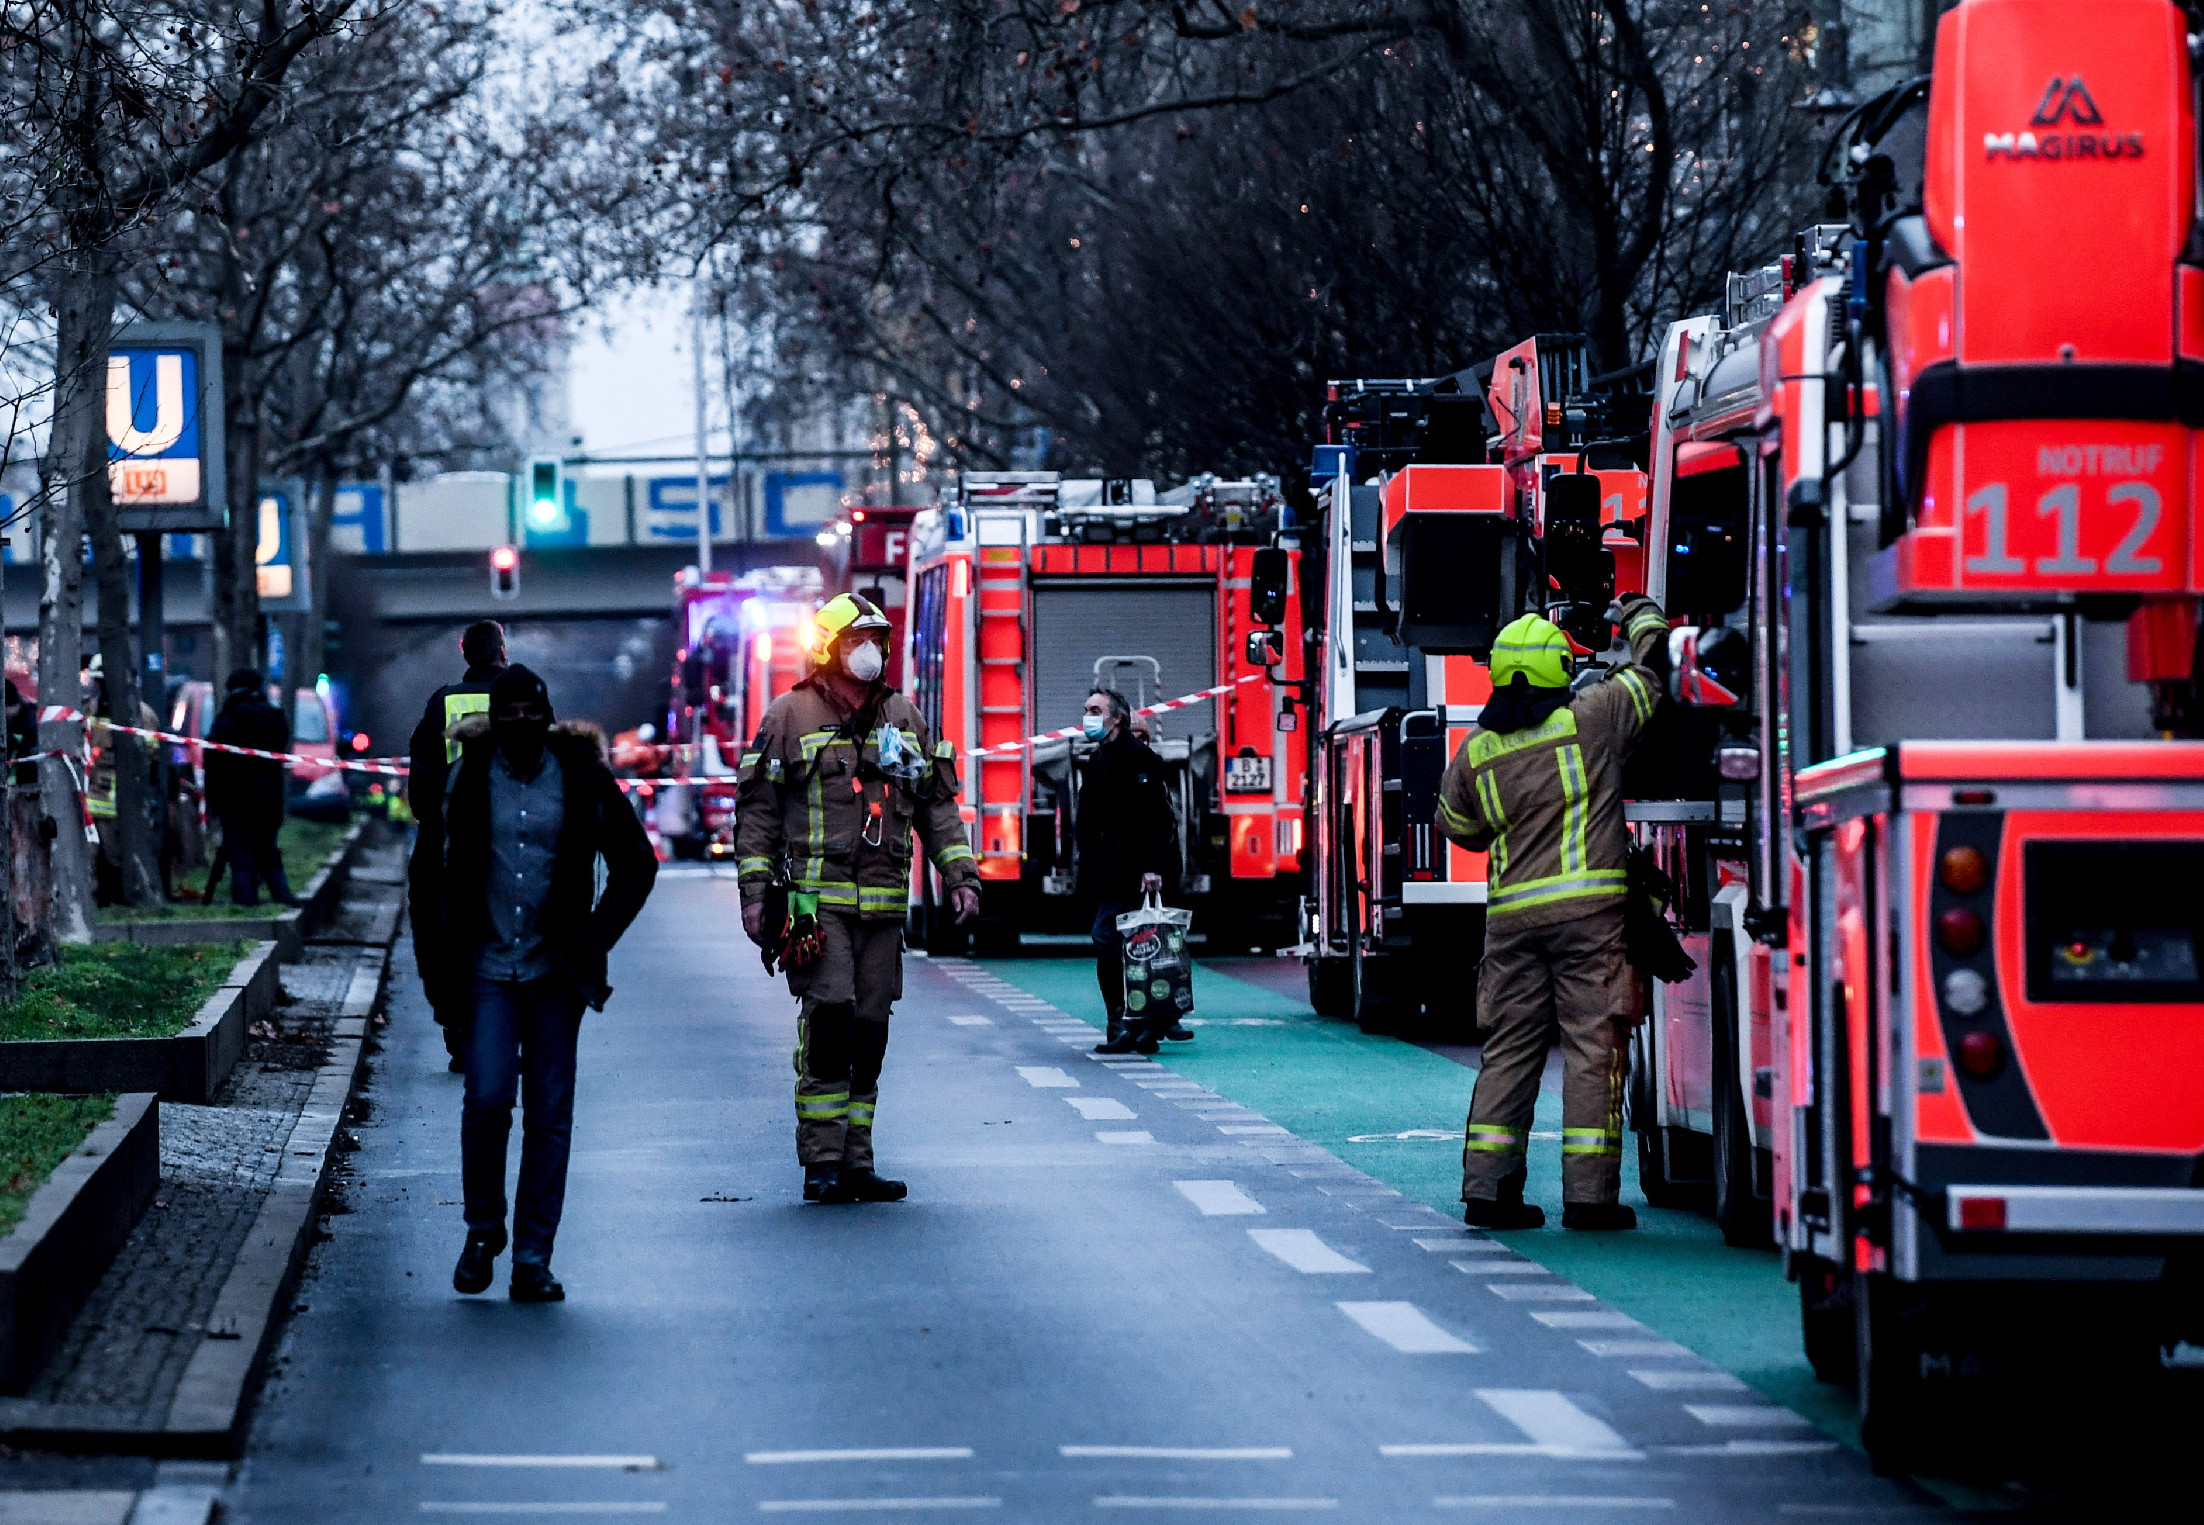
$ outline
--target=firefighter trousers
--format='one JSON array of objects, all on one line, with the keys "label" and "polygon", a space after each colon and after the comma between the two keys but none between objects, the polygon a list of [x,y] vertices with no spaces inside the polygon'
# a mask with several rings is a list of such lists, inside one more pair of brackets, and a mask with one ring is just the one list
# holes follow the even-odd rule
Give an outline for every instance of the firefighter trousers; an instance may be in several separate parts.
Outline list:
[{"label": "firefighter trousers", "polygon": [[872,1165],[872,1130],[892,1004],[901,995],[902,918],[866,918],[825,908],[818,913],[822,953],[808,968],[788,970],[789,991],[801,999],[798,1046],[795,1051],[797,1147],[800,1164]]},{"label": "firefighter trousers", "polygon": [[1636,981],[1625,960],[1622,909],[1613,902],[1584,917],[1545,926],[1513,931],[1503,917],[1489,924],[1479,987],[1482,1024],[1487,1031],[1466,1130],[1463,1164],[1463,1200],[1491,1200],[1520,1194],[1538,1089],[1549,1050],[1557,1035],[1563,1049],[1562,1181],[1564,1203],[1613,1203],[1619,1199],[1626,1045]]}]

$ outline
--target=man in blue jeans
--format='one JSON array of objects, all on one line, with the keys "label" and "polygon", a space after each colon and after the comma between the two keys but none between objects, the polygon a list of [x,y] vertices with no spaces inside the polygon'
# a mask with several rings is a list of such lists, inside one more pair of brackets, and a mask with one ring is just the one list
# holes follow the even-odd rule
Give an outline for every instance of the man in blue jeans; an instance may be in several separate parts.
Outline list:
[{"label": "man in blue jeans", "polygon": [[[467,715],[452,729],[462,754],[445,778],[441,811],[423,814],[411,873],[421,965],[435,1007],[470,1009],[462,1125],[462,1169],[467,1237],[452,1278],[461,1293],[485,1291],[507,1239],[506,1161],[516,1090],[523,1110],[522,1158],[512,1214],[511,1299],[527,1303],[564,1300],[549,1265],[565,1193],[575,1091],[578,1035],[584,1006],[601,1010],[611,990],[605,981],[608,951],[642,908],[655,877],[656,860],[645,833],[589,732],[554,730],[548,692],[539,676],[515,664],[491,683],[488,712]],[[607,872],[601,893],[594,872],[600,856]]]}]

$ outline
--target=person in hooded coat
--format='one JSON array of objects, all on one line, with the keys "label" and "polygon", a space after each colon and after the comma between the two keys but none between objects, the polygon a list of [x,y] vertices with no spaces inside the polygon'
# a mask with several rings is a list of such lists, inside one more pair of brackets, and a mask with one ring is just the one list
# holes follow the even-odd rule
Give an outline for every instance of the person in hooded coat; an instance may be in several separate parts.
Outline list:
[{"label": "person in hooded coat", "polygon": [[[467,1236],[453,1276],[455,1289],[472,1294],[490,1286],[494,1261],[507,1245],[506,1159],[516,1090],[523,1105],[523,1144],[512,1215],[511,1298],[526,1302],[558,1301],[565,1295],[549,1267],[566,1185],[576,1078],[578,1034],[584,1008],[604,1009],[608,952],[642,908],[655,879],[657,860],[640,821],[620,790],[594,737],[553,727],[552,705],[541,677],[514,664],[491,683],[487,712],[466,716],[454,729],[461,756],[446,776],[440,810],[422,813],[410,872],[421,970],[433,1005],[468,1010],[461,1167]],[[594,870],[601,856],[606,875],[600,892]]]}]

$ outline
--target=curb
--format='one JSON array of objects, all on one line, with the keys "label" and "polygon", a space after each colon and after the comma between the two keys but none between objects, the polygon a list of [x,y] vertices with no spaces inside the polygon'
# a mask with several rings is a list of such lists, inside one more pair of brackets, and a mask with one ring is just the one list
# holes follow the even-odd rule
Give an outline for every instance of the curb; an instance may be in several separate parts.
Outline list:
[{"label": "curb", "polygon": [[118,1097],[113,1117],[93,1130],[31,1198],[22,1221],[0,1243],[0,1390],[18,1394],[29,1384],[151,1202],[160,1184],[159,1111],[155,1095],[143,1091]]},{"label": "curb", "polygon": [[280,950],[275,940],[265,940],[244,956],[184,1030],[164,1038],[136,1038],[29,1040],[0,1043],[0,1090],[70,1093],[155,1091],[165,1100],[202,1103],[213,1097],[244,1050],[247,1025],[272,1011],[279,988]]},{"label": "curb", "polygon": [[296,961],[309,937],[332,919],[348,882],[355,850],[359,846],[368,821],[356,821],[314,873],[295,906],[275,916],[227,919],[187,918],[163,921],[100,922],[95,925],[94,942],[134,942],[147,945],[170,945],[224,941],[242,938],[277,943],[280,962]]},{"label": "curb", "polygon": [[301,1271],[332,1164],[332,1147],[363,1063],[368,1019],[381,1001],[390,966],[387,953],[377,964],[356,970],[335,1025],[330,1059],[323,1065],[289,1141],[283,1166],[217,1297],[201,1346],[191,1357],[154,1439],[163,1454],[227,1457],[241,1456],[247,1405],[280,1325],[280,1312]]}]

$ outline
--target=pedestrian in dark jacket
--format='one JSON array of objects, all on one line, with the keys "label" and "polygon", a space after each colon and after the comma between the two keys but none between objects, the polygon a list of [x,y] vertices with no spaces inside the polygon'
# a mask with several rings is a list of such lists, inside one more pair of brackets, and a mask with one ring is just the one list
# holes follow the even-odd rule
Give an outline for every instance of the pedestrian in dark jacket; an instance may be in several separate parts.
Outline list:
[{"label": "pedestrian in dark jacket", "polygon": [[1128,702],[1113,689],[1097,688],[1087,696],[1081,728],[1097,745],[1085,764],[1075,803],[1078,893],[1096,906],[1090,932],[1097,959],[1097,978],[1107,1013],[1107,1037],[1097,1052],[1156,1052],[1159,1037],[1192,1038],[1174,1016],[1128,1024],[1124,1008],[1122,940],[1115,918],[1138,907],[1147,894],[1159,892],[1178,869],[1177,832],[1160,757],[1130,733]]},{"label": "pedestrian in dark jacket", "polygon": [[[506,1157],[517,1088],[523,1103],[523,1144],[513,1211],[511,1297],[524,1303],[562,1300],[549,1265],[564,1198],[574,1101],[578,1034],[584,1006],[601,1010],[609,996],[606,955],[644,905],[658,866],[648,838],[592,738],[555,728],[548,694],[539,676],[515,664],[491,683],[489,712],[465,717],[456,728],[462,754],[447,776],[441,809],[421,817],[410,874],[424,982],[437,1006],[467,1004],[469,1032],[462,1123],[462,1166],[467,1238],[453,1276],[456,1289],[473,1294],[489,1287],[494,1259],[507,1246]],[[595,870],[601,857],[606,876],[600,893]]]},{"label": "pedestrian in dark jacket", "polygon": [[[486,713],[491,682],[508,667],[504,628],[495,620],[481,620],[467,626],[458,642],[466,668],[461,680],[438,688],[429,698],[409,743],[408,806],[425,828],[441,810],[446,769],[458,756],[459,745],[449,731],[467,716]],[[451,1072],[463,1071],[466,1046],[466,1015],[472,1004],[463,993],[457,1002],[431,1006],[434,1018],[441,1028]],[[419,930],[421,898],[417,891],[408,898],[416,930],[417,962],[427,945]],[[427,967],[420,967],[426,984]]]},{"label": "pedestrian in dark jacket", "polygon": [[[284,815],[287,765],[281,761],[221,752],[210,747],[204,751],[205,795],[209,811],[222,823],[224,848],[232,878],[234,903],[245,907],[257,903],[260,882],[266,881],[272,901],[287,905],[294,902],[276,840]],[[208,742],[282,753],[290,748],[290,728],[282,712],[265,697],[263,676],[255,669],[239,668],[227,677],[225,702],[206,736]]]}]

